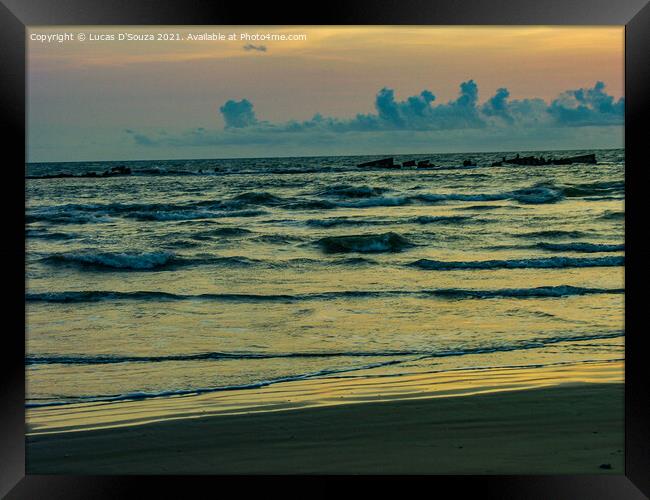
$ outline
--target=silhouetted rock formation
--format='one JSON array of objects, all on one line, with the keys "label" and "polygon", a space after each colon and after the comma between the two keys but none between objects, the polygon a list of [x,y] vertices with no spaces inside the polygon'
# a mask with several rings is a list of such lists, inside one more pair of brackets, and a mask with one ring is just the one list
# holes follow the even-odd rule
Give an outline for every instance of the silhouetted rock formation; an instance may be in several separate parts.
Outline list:
[{"label": "silhouetted rock formation", "polygon": [[385,159],[375,160],[359,164],[356,166],[361,168],[366,167],[394,168],[400,168],[400,165],[394,165],[394,158],[383,158]]},{"label": "silhouetted rock formation", "polygon": [[504,158],[502,162],[496,162],[492,164],[497,167],[496,163],[501,164],[503,163],[519,165],[531,165],[535,166],[540,165],[565,165],[577,163],[596,164],[596,159],[595,154],[580,155],[571,157],[567,157],[556,159],[547,159],[543,156],[538,158],[534,156],[521,157],[518,153],[516,157],[508,159]]},{"label": "silhouetted rock formation", "polygon": [[551,162],[556,165],[563,165],[577,163],[596,164],[596,159],[595,154],[589,154],[585,155],[581,155],[572,157],[564,158],[553,160]]}]

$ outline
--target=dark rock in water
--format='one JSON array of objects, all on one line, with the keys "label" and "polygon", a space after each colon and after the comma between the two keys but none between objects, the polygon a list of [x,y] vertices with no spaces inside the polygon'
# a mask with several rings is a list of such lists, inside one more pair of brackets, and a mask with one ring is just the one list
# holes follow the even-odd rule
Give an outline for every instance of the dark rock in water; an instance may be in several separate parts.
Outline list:
[{"label": "dark rock in water", "polygon": [[394,158],[383,158],[385,159],[375,160],[363,163],[357,165],[357,167],[372,167],[393,168],[399,168],[400,166],[394,164]]},{"label": "dark rock in water", "polygon": [[464,160],[463,165],[465,167],[472,166],[476,166],[476,163],[472,160]]},{"label": "dark rock in water", "polygon": [[[530,165],[534,166],[541,165],[567,165],[577,163],[596,164],[596,159],[595,154],[580,155],[572,157],[568,157],[556,159],[546,159],[543,155],[539,158],[532,156],[522,157],[518,154],[513,158],[508,159],[504,158],[502,162],[495,162],[498,163],[504,163],[518,165]],[[494,163],[493,166],[497,166]]]},{"label": "dark rock in water", "polygon": [[582,155],[571,157],[557,159],[550,161],[555,165],[562,165],[578,163],[592,164],[596,164],[596,159],[595,154],[589,154],[585,155]]},{"label": "dark rock in water", "polygon": [[611,470],[613,468],[611,464],[607,463],[603,464],[602,464],[598,467],[601,469]]},{"label": "dark rock in water", "polygon": [[548,164],[539,159],[533,156],[521,157],[518,153],[515,158],[507,159],[503,159],[504,163],[520,165],[541,165]]},{"label": "dark rock in water", "polygon": [[417,167],[420,168],[431,168],[436,166],[434,165],[430,164],[430,160],[423,160],[417,162]]},{"label": "dark rock in water", "polygon": [[498,162],[493,162],[491,165],[492,167],[501,166],[503,165],[502,161],[496,161]]},{"label": "dark rock in water", "polygon": [[398,234],[393,232],[387,232],[389,233],[326,237],[321,239],[316,242],[325,253],[370,253],[399,252],[414,245],[405,238]]},{"label": "dark rock in water", "polygon": [[416,165],[416,164],[415,160],[411,160],[403,162],[402,166],[405,167],[412,167]]}]

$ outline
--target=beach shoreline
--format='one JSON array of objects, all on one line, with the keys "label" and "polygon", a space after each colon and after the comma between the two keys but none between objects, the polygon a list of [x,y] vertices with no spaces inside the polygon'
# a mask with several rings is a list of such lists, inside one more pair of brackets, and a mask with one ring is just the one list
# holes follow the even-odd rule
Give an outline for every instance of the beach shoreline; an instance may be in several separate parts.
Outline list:
[{"label": "beach shoreline", "polygon": [[[465,372],[447,383],[452,392],[433,386],[429,392],[408,390],[382,398],[364,395],[358,380],[349,382],[348,396],[330,404],[309,405],[306,397],[293,405],[225,411],[198,418],[196,414],[179,418],[150,418],[120,426],[90,426],[49,433],[31,432],[27,438],[27,473],[108,474],[313,474],[574,474],[623,473],[624,443],[624,390],[621,362],[522,369]],[[400,377],[413,390],[418,386],[416,375],[389,378],[393,384]],[[154,401],[139,401],[130,411],[135,415]],[[216,405],[214,393],[184,399],[192,403],[203,397]],[[303,393],[314,393],[313,381],[304,381]],[[441,374],[421,374],[421,385]],[[496,376],[503,386],[488,389]],[[103,410],[101,405],[92,410],[99,415]],[[480,381],[484,390],[471,385]],[[464,393],[459,383],[465,377]],[[521,384],[513,384],[516,375]]]}]

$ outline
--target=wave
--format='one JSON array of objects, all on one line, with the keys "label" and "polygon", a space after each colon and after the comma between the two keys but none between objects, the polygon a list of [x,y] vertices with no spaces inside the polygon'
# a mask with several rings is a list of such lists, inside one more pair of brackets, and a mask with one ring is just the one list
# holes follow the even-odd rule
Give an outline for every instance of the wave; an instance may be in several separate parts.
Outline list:
[{"label": "wave", "polygon": [[624,220],[625,218],[625,212],[621,211],[606,211],[602,216],[601,214],[600,219],[605,220]]},{"label": "wave", "polygon": [[[146,203],[68,204],[33,208],[28,211],[27,222],[45,222],[53,224],[86,224],[112,221],[115,216],[144,221],[177,221],[233,217],[254,217],[267,213],[259,207],[276,207],[286,210],[327,210],[339,208],[366,208],[400,206],[414,204],[426,205],[443,203],[448,201],[477,202],[512,200],[524,205],[554,203],[568,197],[604,196],[621,190],[624,184],[619,181],[569,185],[557,185],[547,182],[509,191],[490,193],[396,193],[390,196],[386,194],[391,189],[361,185],[339,184],[319,190],[315,198],[295,196],[282,196],[266,191],[248,191],[229,198],[219,200],[203,199],[194,202],[172,203]],[[490,209],[495,207],[472,205],[472,209]],[[618,215],[605,214],[603,218],[618,218]]]},{"label": "wave", "polygon": [[587,236],[590,234],[581,231],[571,230],[545,230],[543,231],[536,231],[516,234],[512,234],[512,236],[522,238],[570,238],[575,237],[577,238]]},{"label": "wave", "polygon": [[427,193],[415,195],[412,200],[423,202],[431,202],[435,203],[447,201],[498,201],[511,199],[524,204],[541,204],[557,202],[563,198],[563,194],[561,190],[543,185],[536,185],[502,193],[457,194],[455,193],[445,194],[437,194]]},{"label": "wave", "polygon": [[429,292],[437,296],[463,299],[464,298],[547,298],[588,295],[595,294],[623,294],[625,289],[605,289],[599,288],[577,287],[569,285],[561,285],[557,286],[546,286],[531,288],[509,289],[487,290],[449,289],[443,289]]},{"label": "wave", "polygon": [[426,270],[438,270],[442,271],[453,270],[494,269],[547,269],[594,267],[601,267],[624,266],[624,256],[616,257],[603,257],[585,258],[563,257],[538,258],[506,260],[464,261],[443,261],[423,259],[410,263],[411,266]]},{"label": "wave", "polygon": [[123,217],[140,221],[178,221],[198,219],[204,219],[216,217],[219,215],[207,210],[185,210],[175,211],[177,210],[161,211],[152,210],[150,211],[135,211],[122,214]]},{"label": "wave", "polygon": [[25,365],[59,364],[68,365],[88,365],[130,363],[148,363],[194,361],[227,360],[254,360],[304,358],[331,358],[350,357],[354,358],[375,357],[410,357],[417,356],[421,359],[428,358],[445,357],[523,349],[528,349],[568,341],[586,341],[622,337],[622,332],[611,333],[579,336],[565,336],[537,339],[519,344],[489,346],[452,350],[444,350],[434,351],[425,349],[370,351],[330,351],[320,352],[316,351],[296,352],[208,352],[141,356],[133,355],[30,355],[25,357]]},{"label": "wave", "polygon": [[272,379],[259,381],[248,384],[214,387],[207,387],[187,389],[169,390],[154,392],[145,392],[141,391],[124,394],[110,395],[76,396],[59,396],[66,401],[51,401],[40,403],[31,402],[24,404],[26,408],[58,406],[83,402],[97,402],[120,401],[148,399],[162,397],[193,395],[214,392],[262,388],[276,383],[302,380],[381,367],[401,363],[401,359],[382,362],[372,363],[366,365],[335,369],[328,369],[295,375],[289,375]]},{"label": "wave", "polygon": [[268,213],[264,210],[252,210],[248,209],[246,210],[214,211],[215,210],[182,210],[178,211],[174,210],[164,211],[136,211],[123,214],[123,217],[143,221],[183,221],[201,219],[228,218],[247,217],[256,217]]},{"label": "wave", "polygon": [[215,217],[229,218],[248,217],[257,217],[261,215],[265,215],[269,213],[264,210],[238,210],[240,211],[222,212],[218,214],[215,214]]},{"label": "wave", "polygon": [[294,243],[303,241],[302,237],[284,234],[265,234],[255,237],[254,240],[256,241],[269,244],[282,245],[289,245]]},{"label": "wave", "polygon": [[155,204],[150,205],[139,204],[77,205],[66,205],[36,210],[26,215],[26,223],[40,222],[52,224],[89,224],[113,222],[115,216],[141,221],[187,221],[205,219],[245,217],[255,217],[266,214],[266,210],[256,209],[246,209],[238,210],[232,207],[224,207],[216,205],[211,208],[203,208],[200,202],[194,206]]},{"label": "wave", "polygon": [[341,226],[352,226],[375,225],[382,225],[390,223],[389,221],[356,217],[352,218],[340,217],[335,218],[317,219],[312,219],[305,221],[308,226],[325,228]]},{"label": "wave", "polygon": [[76,211],[71,212],[53,213],[29,213],[24,217],[27,224],[38,222],[43,222],[51,224],[57,224],[64,225],[69,224],[74,225],[93,224],[111,222],[114,220],[109,216],[101,213],[92,213]]},{"label": "wave", "polygon": [[248,192],[235,196],[229,203],[236,203],[256,205],[266,205],[271,206],[281,204],[284,200],[277,196],[267,192]]},{"label": "wave", "polygon": [[609,194],[613,194],[624,193],[625,185],[624,181],[603,181],[598,182],[564,185],[562,188],[563,194],[567,197],[584,197],[601,196]]},{"label": "wave", "polygon": [[203,231],[192,236],[224,237],[241,236],[247,235],[253,233],[253,231],[243,228],[239,227],[223,227],[207,231]]},{"label": "wave", "polygon": [[297,297],[290,295],[264,295],[231,293],[211,294],[180,294],[156,291],[136,291],[130,292],[108,291],[66,291],[58,292],[26,293],[26,301],[35,302],[68,303],[80,303],[121,300],[149,301],[147,300],[168,301],[201,300],[258,302],[289,301],[295,301]]},{"label": "wave", "polygon": [[[285,269],[294,266],[315,265],[336,266],[340,265],[345,266],[368,264],[377,264],[374,260],[358,258],[329,260],[297,258],[282,260],[269,260],[252,258],[244,256],[221,256],[203,253],[190,256],[180,256],[170,252],[160,251],[148,253],[144,252],[120,253],[80,251],[75,252],[52,254],[41,258],[42,262],[55,266],[75,266],[83,270],[104,271],[152,271],[175,270],[181,268],[195,266],[217,266],[229,268],[255,266],[269,268]],[[281,235],[264,235],[254,238],[265,243],[286,245],[303,240],[297,237]],[[184,240],[179,240],[163,245],[172,248],[193,248],[192,242]],[[396,245],[395,241],[386,245]]]},{"label": "wave", "polygon": [[504,208],[510,208],[505,205],[473,205],[469,206],[459,207],[456,209],[460,210],[475,211],[483,211],[499,209]]},{"label": "wave", "polygon": [[223,360],[250,360],[296,358],[319,358],[342,357],[374,357],[405,356],[422,354],[418,351],[354,352],[324,352],[280,353],[246,352],[207,352],[191,354],[174,354],[155,356],[101,355],[84,355],[26,356],[25,365],[58,364],[73,365],[115,364],[120,363],[154,362],[184,361]]},{"label": "wave", "polygon": [[206,257],[201,257],[189,259],[186,261],[188,264],[201,265],[205,264],[229,267],[245,267],[263,264],[267,264],[267,261],[241,256],[230,256],[222,257],[204,256]]},{"label": "wave", "polygon": [[477,220],[471,217],[467,216],[419,216],[410,220],[413,222],[419,224],[459,224],[471,221],[473,222],[477,222]]},{"label": "wave", "polygon": [[200,247],[200,243],[193,241],[182,239],[176,239],[178,240],[167,241],[161,242],[161,246],[165,248],[180,249],[188,249]]},{"label": "wave", "polygon": [[362,199],[357,201],[343,202],[338,202],[333,205],[337,207],[350,208],[386,207],[407,205],[412,202],[412,198],[404,196],[397,196],[391,197],[381,196],[381,197]]},{"label": "wave", "polygon": [[412,197],[412,200],[421,202],[436,203],[447,201],[494,201],[509,199],[509,194],[501,194],[497,193],[493,194],[452,194],[421,193]]},{"label": "wave", "polygon": [[623,294],[625,289],[590,288],[565,285],[530,288],[498,289],[465,289],[451,288],[427,290],[361,290],[318,292],[294,295],[286,294],[207,293],[203,294],[180,294],[157,291],[134,291],[130,292],[108,291],[74,291],[26,293],[26,301],[33,302],[66,303],[79,303],[124,300],[146,301],[150,300],[161,301],[209,300],[218,301],[247,302],[291,302],[364,298],[381,298],[398,296],[433,297],[448,299],[530,298],[559,297],[596,294]]},{"label": "wave", "polygon": [[469,222],[477,223],[485,221],[468,216],[419,216],[411,218],[391,219],[376,219],[360,217],[333,217],[322,219],[311,219],[306,221],[307,226],[326,228],[342,226],[363,226],[394,225],[406,223],[409,224],[419,224],[423,225],[430,224],[438,224],[442,225],[455,224],[461,224]]},{"label": "wave", "polygon": [[399,252],[414,245],[401,235],[389,231],[388,233],[378,234],[339,236],[326,237],[319,240],[315,243],[326,253],[348,253],[352,252],[365,253]]},{"label": "wave", "polygon": [[569,251],[585,253],[612,252],[625,251],[625,244],[601,244],[586,242],[555,243],[547,242],[540,242],[533,246],[544,250],[557,251]]},{"label": "wave", "polygon": [[26,365],[67,364],[93,365],[132,362],[196,361],[244,359],[265,359],[293,357],[385,357],[392,358],[385,361],[334,369],[326,369],[318,371],[286,376],[239,385],[182,389],[153,392],[133,392],[125,394],[81,396],[59,396],[63,401],[33,402],[25,404],[27,408],[34,407],[57,406],[82,402],[116,401],[187,395],[233,390],[252,389],[268,386],[276,383],[303,380],[400,364],[407,362],[427,359],[537,349],[564,342],[580,342],[622,337],[625,332],[609,332],[600,334],[573,335],[533,339],[519,343],[471,347],[459,349],[387,351],[379,352],[333,352],[273,353],[225,353],[221,352],[145,357],[131,356],[30,356],[26,358]]},{"label": "wave", "polygon": [[288,203],[282,207],[289,210],[328,210],[337,208],[338,205],[330,201],[326,200],[321,200],[308,199],[304,200],[293,201]]},{"label": "wave", "polygon": [[71,233],[54,232],[50,232],[46,230],[36,229],[30,229],[25,232],[26,238],[31,239],[35,239],[56,240],[54,241],[63,240],[67,240],[79,238],[79,234]]},{"label": "wave", "polygon": [[360,186],[342,184],[334,185],[315,193],[322,196],[331,196],[345,198],[367,198],[379,196],[391,189],[380,187],[372,187],[364,185]]},{"label": "wave", "polygon": [[606,194],[623,192],[624,186],[623,181],[617,182],[600,182],[584,184],[566,185],[555,185],[551,183],[541,183],[507,192],[502,193],[482,194],[422,194],[414,196],[414,200],[429,202],[438,202],[450,200],[457,201],[495,201],[511,199],[523,204],[541,204],[554,203],[566,197],[581,197],[602,196]]},{"label": "wave", "polygon": [[122,253],[116,253],[102,252],[98,253],[86,252],[76,252],[56,254],[45,257],[43,261],[53,264],[79,265],[85,267],[112,269],[135,270],[151,270],[161,268],[173,263],[177,263],[181,261],[176,255],[170,252],[161,252]]},{"label": "wave", "polygon": [[523,204],[540,204],[553,203],[559,201],[564,197],[564,193],[559,189],[542,185],[536,185],[531,187],[519,189],[512,192],[510,194],[513,199]]}]

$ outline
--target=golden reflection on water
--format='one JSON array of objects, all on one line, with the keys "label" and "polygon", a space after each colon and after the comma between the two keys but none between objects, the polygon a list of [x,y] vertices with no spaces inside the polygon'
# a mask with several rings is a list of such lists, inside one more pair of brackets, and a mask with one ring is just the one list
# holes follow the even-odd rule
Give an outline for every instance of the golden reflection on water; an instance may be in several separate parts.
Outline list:
[{"label": "golden reflection on water", "polygon": [[31,409],[27,411],[28,436],[66,431],[79,431],[127,426],[171,420],[257,412],[280,411],[313,407],[385,401],[464,396],[516,390],[526,390],[564,384],[595,383],[623,383],[624,367],[622,362],[597,363],[563,364],[528,369],[506,368],[469,371],[465,370],[381,377],[377,374],[356,378],[325,378],[316,380],[296,381],[253,390],[230,391],[191,396],[166,398],[132,402],[75,404],[60,408]]}]

